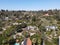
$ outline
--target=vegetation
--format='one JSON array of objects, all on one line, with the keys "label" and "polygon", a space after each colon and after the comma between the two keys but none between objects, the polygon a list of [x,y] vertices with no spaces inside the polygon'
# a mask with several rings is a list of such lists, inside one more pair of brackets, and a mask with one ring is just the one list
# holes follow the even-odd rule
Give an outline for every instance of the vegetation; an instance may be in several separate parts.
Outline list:
[{"label": "vegetation", "polygon": [[[49,44],[53,45],[49,40],[50,39],[45,39],[45,38],[50,37],[51,34],[53,37],[54,37],[53,34],[53,32],[56,32],[57,33],[57,37],[56,38],[52,38],[51,39],[54,44],[55,45],[58,45],[58,43],[57,39],[60,34],[60,10],[55,9],[53,10],[48,10],[42,11],[44,10],[34,11],[23,11],[25,10],[19,11],[21,10],[17,11],[13,11],[3,10],[0,11],[0,32],[2,32],[2,34],[0,34],[0,45],[5,41],[9,41],[10,39],[14,39],[11,37],[17,33],[15,32],[19,33],[18,32],[22,33],[20,32],[24,32],[24,33],[23,34],[25,37],[27,33],[30,33],[28,32],[30,31],[26,32],[25,33],[24,30],[21,29],[28,27],[29,26],[34,26],[38,27],[38,32],[37,29],[35,33],[37,34],[35,34],[30,37],[32,39],[30,40],[34,40],[32,42],[36,41],[34,42],[36,42],[37,40],[38,44],[39,45],[40,42],[41,44],[41,38],[42,38],[45,40],[47,41],[45,41],[46,45],[50,45]],[[49,30],[51,31],[46,31],[46,27],[45,29],[46,26],[57,26],[57,27],[56,31],[54,31],[50,29]],[[21,40],[22,41],[24,37],[23,36],[19,36],[19,37]],[[2,29],[4,28],[7,30]],[[13,24],[16,23],[15,25]],[[18,23],[18,24],[17,25],[17,23]],[[48,37],[46,37],[46,36],[47,36]],[[8,45],[8,44],[7,43],[7,45]]]}]

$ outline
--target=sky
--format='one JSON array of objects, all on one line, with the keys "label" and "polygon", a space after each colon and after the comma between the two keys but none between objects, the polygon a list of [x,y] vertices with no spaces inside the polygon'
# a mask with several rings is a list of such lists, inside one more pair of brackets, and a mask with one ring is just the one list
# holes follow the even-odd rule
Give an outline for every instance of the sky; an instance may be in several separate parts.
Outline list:
[{"label": "sky", "polygon": [[1,9],[8,10],[42,10],[55,9],[60,9],[60,0],[0,0],[0,11]]}]

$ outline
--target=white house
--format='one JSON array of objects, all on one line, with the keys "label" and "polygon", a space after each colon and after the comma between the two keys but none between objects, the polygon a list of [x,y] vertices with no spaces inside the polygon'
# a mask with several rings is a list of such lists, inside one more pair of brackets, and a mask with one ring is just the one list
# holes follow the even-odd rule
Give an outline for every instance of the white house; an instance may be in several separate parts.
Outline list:
[{"label": "white house", "polygon": [[10,17],[5,17],[5,20],[8,20],[9,18]]},{"label": "white house", "polygon": [[60,45],[60,35],[59,37],[59,45]]},{"label": "white house", "polygon": [[12,24],[14,25],[18,25],[20,24],[16,22],[14,23]]},{"label": "white house", "polygon": [[22,36],[22,33],[17,33],[16,35]]},{"label": "white house", "polygon": [[27,29],[30,30],[38,30],[38,27],[34,26],[28,26]]},{"label": "white house", "polygon": [[31,36],[35,34],[37,33],[30,33],[30,37]]},{"label": "white house", "polygon": [[1,28],[4,30],[6,30],[6,28]]},{"label": "white house", "polygon": [[57,26],[45,26],[46,30],[49,31],[51,31],[49,29],[55,30],[56,28],[57,30]]}]

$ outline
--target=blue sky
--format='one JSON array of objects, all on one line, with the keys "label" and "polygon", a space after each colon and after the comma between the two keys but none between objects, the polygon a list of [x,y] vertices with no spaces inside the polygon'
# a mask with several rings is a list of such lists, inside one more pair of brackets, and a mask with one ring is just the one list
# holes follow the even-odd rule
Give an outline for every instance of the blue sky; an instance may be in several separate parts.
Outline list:
[{"label": "blue sky", "polygon": [[12,10],[41,10],[44,9],[42,10],[53,9],[60,9],[60,0],[0,0],[0,11],[2,9],[7,10],[5,9]]}]

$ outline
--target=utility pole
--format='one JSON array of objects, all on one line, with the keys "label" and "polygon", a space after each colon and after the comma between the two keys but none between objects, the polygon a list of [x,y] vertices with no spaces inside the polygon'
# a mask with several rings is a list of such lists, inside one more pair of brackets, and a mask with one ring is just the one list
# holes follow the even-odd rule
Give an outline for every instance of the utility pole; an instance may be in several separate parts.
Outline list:
[{"label": "utility pole", "polygon": [[60,35],[59,37],[59,45],[60,45]]},{"label": "utility pole", "polygon": [[41,38],[42,36],[41,41],[41,45],[45,45],[45,39],[44,41],[45,35],[43,30],[41,30]]}]

